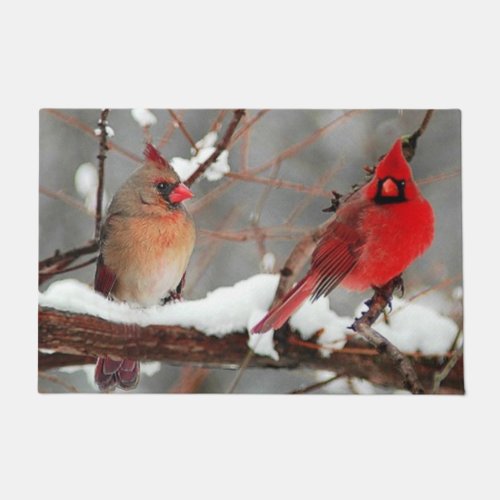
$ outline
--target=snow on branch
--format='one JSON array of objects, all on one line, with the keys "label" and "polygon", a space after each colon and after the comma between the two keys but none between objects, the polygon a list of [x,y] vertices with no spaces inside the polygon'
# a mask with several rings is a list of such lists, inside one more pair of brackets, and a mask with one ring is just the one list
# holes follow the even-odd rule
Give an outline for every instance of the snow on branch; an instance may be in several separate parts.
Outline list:
[{"label": "snow on branch", "polygon": [[209,157],[201,163],[193,173],[188,178],[185,183],[189,186],[195,182],[200,176],[204,174],[207,169],[219,158],[226,149],[240,121],[245,114],[245,109],[238,109],[234,111],[232,120],[229,124],[223,137],[220,142],[216,145],[215,149]]},{"label": "snow on branch", "polygon": [[[247,328],[265,313],[273,299],[278,283],[278,275],[261,274],[227,287],[221,287],[208,294],[206,298],[143,309],[107,300],[86,285],[75,280],[63,280],[53,283],[48,290],[39,296],[39,348],[50,351],[40,355],[40,370],[70,363],[65,354],[79,355],[73,363],[89,363],[89,357],[106,354],[142,360],[161,360],[173,363],[186,363],[237,369],[250,346],[259,356],[252,356],[250,366],[289,368],[305,367],[331,370],[351,376],[366,378],[375,383],[404,387],[404,382],[391,364],[377,361],[377,351],[351,347],[357,342],[349,339],[349,348],[344,347],[349,338],[348,327],[352,318],[341,317],[331,310],[327,298],[304,304],[291,319],[291,339],[255,336],[249,341]],[[418,376],[429,391],[434,381],[434,373],[445,365],[450,355],[447,351],[454,340],[454,329],[449,327],[429,331],[427,337],[420,335],[420,343],[427,346],[426,355],[411,355]],[[460,391],[462,363],[458,363],[440,386],[445,390]],[[411,307],[423,307],[406,304],[400,311],[398,328],[412,328]],[[429,347],[430,337],[441,338],[438,350]],[[405,311],[410,311],[410,315],[405,325]],[[308,343],[313,337],[317,344]],[[415,348],[421,348],[416,339]],[[320,348],[311,349],[309,344]],[[437,314],[429,310],[428,314]]]}]

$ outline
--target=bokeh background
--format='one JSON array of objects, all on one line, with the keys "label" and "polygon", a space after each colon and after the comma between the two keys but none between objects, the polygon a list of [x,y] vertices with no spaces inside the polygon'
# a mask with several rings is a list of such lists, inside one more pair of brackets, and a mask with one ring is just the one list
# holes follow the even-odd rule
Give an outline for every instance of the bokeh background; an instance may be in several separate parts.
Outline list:
[{"label": "bokeh background", "polygon": [[[188,270],[185,299],[202,298],[210,290],[234,283],[270,268],[263,264],[263,253],[272,254],[275,261],[273,271],[277,272],[300,237],[300,228],[306,230],[322,223],[329,215],[321,211],[330,204],[328,197],[311,195],[294,189],[273,187],[251,181],[239,180],[209,203],[204,197],[228,181],[224,179],[212,182],[203,179],[192,186],[196,197],[191,203],[199,233],[197,246]],[[431,287],[436,287],[418,300],[449,316],[455,315],[462,284],[461,127],[459,110],[436,110],[420,141],[412,165],[415,178],[422,182],[421,189],[433,206],[436,214],[436,236],[432,246],[405,274],[406,297]],[[63,251],[77,247],[93,237],[95,219],[86,211],[59,198],[69,196],[76,202],[84,204],[75,188],[75,173],[80,165],[89,162],[97,166],[98,138],[92,134],[100,115],[99,109],[40,110],[40,159],[39,252],[40,260],[53,255],[56,249]],[[274,178],[327,191],[348,192],[353,184],[364,182],[363,165],[374,165],[398,136],[416,131],[426,110],[366,110],[354,115],[274,166],[257,175],[262,178]],[[267,163],[345,113],[341,110],[268,110],[251,128],[249,134],[236,142],[229,152],[231,171],[251,170]],[[151,367],[154,372],[150,377],[144,369],[137,392],[176,392],[185,380],[192,380],[197,392],[225,392],[235,375],[234,371],[222,370],[198,371],[162,363]],[[306,370],[297,371],[250,369],[243,374],[235,393],[286,393],[315,381],[325,375]],[[145,131],[133,117],[129,109],[118,110],[112,109],[108,121],[114,132],[112,141],[139,156],[144,148]],[[138,164],[116,151],[111,150],[106,161],[105,188],[108,200]],[[206,135],[221,110],[175,110],[192,137],[196,142]],[[82,392],[97,392],[89,378],[94,368],[89,366],[49,372]],[[339,315],[352,316],[356,307],[368,296],[339,289],[330,294],[330,304]],[[350,393],[383,393],[391,391],[362,381],[342,379],[317,392]],[[174,128],[168,142],[161,149],[167,160],[174,157],[191,158],[191,145],[179,128]],[[255,222],[257,209],[260,227],[282,227],[283,238],[266,239],[261,245],[253,239],[234,241]],[[147,131],[157,145],[172,126],[172,117],[168,110],[151,110],[158,121]],[[52,277],[39,288],[44,291],[54,280],[71,277],[92,284],[95,266]],[[67,387],[41,377],[39,381],[39,392],[67,392]],[[229,111],[221,124],[219,138],[232,117]],[[255,117],[259,110],[247,110],[246,122]],[[230,232],[223,238],[203,231]]]}]

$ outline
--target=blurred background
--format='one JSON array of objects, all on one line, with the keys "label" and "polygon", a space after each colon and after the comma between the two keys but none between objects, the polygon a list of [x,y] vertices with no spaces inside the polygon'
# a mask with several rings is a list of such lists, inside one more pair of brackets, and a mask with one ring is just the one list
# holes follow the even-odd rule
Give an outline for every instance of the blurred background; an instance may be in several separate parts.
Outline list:
[{"label": "blurred background", "polygon": [[[239,128],[249,125],[248,131],[230,145],[228,161],[232,173],[240,173],[239,177],[226,176],[218,181],[198,180],[192,188],[196,196],[188,206],[195,218],[198,234],[197,245],[187,273],[185,299],[202,298],[210,290],[231,284],[261,272],[278,272],[303,233],[320,224],[331,215],[321,211],[330,205],[328,192],[348,193],[353,185],[364,181],[363,166],[376,164],[398,136],[414,132],[421,124],[426,110],[367,110],[354,113],[339,123],[334,123],[346,110],[248,110]],[[437,110],[420,140],[412,164],[414,175],[436,213],[436,236],[431,248],[404,275],[407,298],[429,288],[434,288],[419,298],[419,303],[429,305],[441,313],[453,317],[461,296],[462,276],[461,173],[461,126],[459,110]],[[90,163],[97,166],[98,138],[92,131],[97,127],[100,109],[72,110],[40,110],[39,258],[51,257],[57,249],[64,251],[80,246],[94,236],[94,219],[75,183],[75,175],[81,164]],[[136,156],[141,157],[146,138],[151,138],[167,159],[193,157],[191,142],[200,141],[212,129],[221,138],[233,114],[217,110],[150,110],[157,121],[146,127],[128,110],[112,109],[107,120],[114,134],[110,140]],[[135,392],[225,392],[235,377],[235,371],[171,366],[164,363],[144,363],[140,384]],[[236,387],[237,393],[286,393],[332,375],[304,370],[247,369]],[[39,382],[39,392],[68,392],[62,381],[80,392],[97,392],[92,382],[93,366],[50,370]],[[139,164],[124,153],[114,149],[109,152],[105,168],[105,189],[108,202],[119,186]],[[317,391],[339,393],[383,393],[392,391],[363,381],[341,379]],[[350,292],[338,288],[330,296],[331,307],[340,315],[349,316],[367,295]],[[93,280],[95,265],[54,276],[40,286],[44,291],[54,280],[72,278],[91,284]],[[251,230],[256,226],[268,229],[269,238],[257,240]]]}]

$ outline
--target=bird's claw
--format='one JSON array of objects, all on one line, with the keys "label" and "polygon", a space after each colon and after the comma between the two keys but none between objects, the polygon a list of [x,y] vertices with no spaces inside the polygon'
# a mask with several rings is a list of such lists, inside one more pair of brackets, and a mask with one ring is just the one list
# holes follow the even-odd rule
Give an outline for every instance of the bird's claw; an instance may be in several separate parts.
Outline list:
[{"label": "bird's claw", "polygon": [[160,302],[162,306],[166,305],[168,303],[174,303],[182,300],[182,294],[176,291],[171,291],[167,296],[163,298]]},{"label": "bird's claw", "polygon": [[394,291],[399,290],[401,299],[403,297],[405,292],[404,281],[402,276],[401,274],[399,275],[393,279]]}]

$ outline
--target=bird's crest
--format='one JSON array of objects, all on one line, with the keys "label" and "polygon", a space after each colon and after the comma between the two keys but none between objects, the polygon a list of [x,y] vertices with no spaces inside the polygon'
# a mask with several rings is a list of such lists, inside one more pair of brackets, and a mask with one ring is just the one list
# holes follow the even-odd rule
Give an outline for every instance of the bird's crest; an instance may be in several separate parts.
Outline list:
[{"label": "bird's crest", "polygon": [[379,179],[383,179],[387,177],[392,177],[395,179],[408,180],[412,177],[411,168],[404,156],[403,152],[401,139],[397,139],[388,153],[385,155],[376,168],[376,177]]},{"label": "bird's crest", "polygon": [[161,168],[162,167],[167,167],[168,165],[167,161],[163,157],[156,147],[151,144],[152,143],[147,143],[144,152],[145,159],[154,163]]}]

